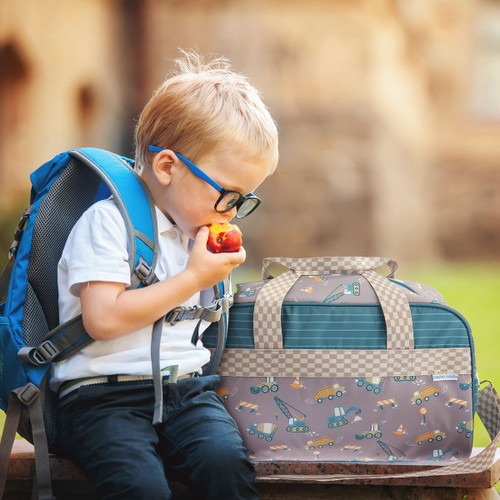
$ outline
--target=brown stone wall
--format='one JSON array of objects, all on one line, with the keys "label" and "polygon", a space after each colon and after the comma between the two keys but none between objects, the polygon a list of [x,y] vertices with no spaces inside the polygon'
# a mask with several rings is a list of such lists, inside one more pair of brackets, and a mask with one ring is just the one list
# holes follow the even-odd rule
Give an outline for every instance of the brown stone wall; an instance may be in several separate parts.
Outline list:
[{"label": "brown stone wall", "polygon": [[309,0],[230,1],[98,0],[25,0],[21,2],[0,2],[0,94],[0,206],[11,205],[16,193],[27,189],[27,172],[62,149],[91,144],[131,155],[133,127],[141,107],[171,68],[171,60],[179,55],[178,48],[198,47],[203,53],[224,54],[260,89],[279,125],[281,158],[277,173],[258,190],[265,201],[259,215],[241,222],[250,263],[257,264],[265,255],[374,254],[391,256],[401,261],[432,260],[438,258],[498,258],[499,213],[500,101],[493,90],[500,85],[499,48],[500,6],[493,0]]}]

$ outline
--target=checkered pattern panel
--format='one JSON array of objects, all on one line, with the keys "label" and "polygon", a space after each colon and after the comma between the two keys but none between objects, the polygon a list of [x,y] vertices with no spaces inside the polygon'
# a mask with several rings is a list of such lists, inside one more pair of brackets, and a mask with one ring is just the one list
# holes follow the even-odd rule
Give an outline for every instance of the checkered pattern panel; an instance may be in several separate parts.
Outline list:
[{"label": "checkered pattern panel", "polygon": [[335,350],[313,349],[246,349],[226,348],[218,371],[221,376],[239,376],[244,377],[267,376],[298,377],[361,377],[440,374],[451,373],[471,373],[471,356],[469,348],[435,349],[412,349],[398,351],[396,357],[394,351],[380,350]]},{"label": "checkered pattern panel", "polygon": [[397,262],[391,259],[382,257],[343,256],[333,257],[329,256],[325,257],[296,258],[280,257],[267,257],[263,261],[262,275],[264,280],[272,278],[267,269],[272,263],[276,263],[286,267],[300,274],[355,274],[367,270],[372,270],[386,265],[391,269],[391,273],[394,274],[398,266]]},{"label": "checkered pattern panel", "polygon": [[[482,422],[486,429],[491,439],[493,439],[500,431],[500,413],[497,408],[500,408],[500,399],[496,391],[493,387],[490,381],[489,385],[482,389],[478,394],[477,408]],[[495,402],[495,405],[490,403],[491,401]]]},{"label": "checkered pattern panel", "polygon": [[279,349],[283,347],[281,319],[281,313],[283,301],[289,290],[301,276],[290,270],[271,280],[262,288],[257,296],[254,308],[253,322],[254,326],[254,342],[256,349]]},{"label": "checkered pattern panel", "polygon": [[369,282],[375,291],[380,302],[385,318],[387,329],[387,349],[412,349],[414,345],[413,334],[413,325],[410,307],[404,293],[400,287],[373,271],[365,271],[361,273]]}]

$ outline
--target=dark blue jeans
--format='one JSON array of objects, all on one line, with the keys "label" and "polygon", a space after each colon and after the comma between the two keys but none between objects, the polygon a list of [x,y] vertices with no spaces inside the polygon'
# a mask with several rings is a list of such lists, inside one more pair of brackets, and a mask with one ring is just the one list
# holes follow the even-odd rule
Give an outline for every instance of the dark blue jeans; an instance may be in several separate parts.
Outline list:
[{"label": "dark blue jeans", "polygon": [[157,428],[152,425],[154,398],[153,388],[150,382],[133,382],[88,386],[78,388],[78,397],[59,410],[59,431],[61,452],[82,469],[95,486],[98,494],[104,499],[169,499],[172,495],[166,479],[166,474],[186,484],[195,499],[231,500],[260,498],[253,486],[255,471],[247,457],[240,433],[234,421],[227,413],[220,398],[214,392],[220,378],[215,376],[179,380],[176,384],[164,385],[164,423]]}]

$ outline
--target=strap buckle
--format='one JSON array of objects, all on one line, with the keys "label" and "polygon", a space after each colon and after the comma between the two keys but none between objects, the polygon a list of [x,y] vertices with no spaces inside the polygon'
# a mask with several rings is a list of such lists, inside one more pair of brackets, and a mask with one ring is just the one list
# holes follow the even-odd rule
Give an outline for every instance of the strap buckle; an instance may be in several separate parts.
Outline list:
[{"label": "strap buckle", "polygon": [[53,360],[60,352],[60,351],[51,340],[46,340],[36,347],[22,347],[18,352],[18,356],[22,361],[30,363],[37,366],[45,364]]},{"label": "strap buckle", "polygon": [[201,305],[195,305],[194,306],[184,307],[178,307],[171,310],[165,317],[165,321],[173,325],[181,321],[189,319],[198,319],[201,315],[204,309]]},{"label": "strap buckle", "polygon": [[25,225],[30,215],[32,206],[28,206],[24,211],[21,217],[15,230],[13,243],[12,241],[9,251],[9,259],[16,254],[23,234]]},{"label": "strap buckle", "polygon": [[137,266],[134,271],[136,275],[142,284],[146,286],[150,285],[159,281],[154,271],[141,256],[139,262]]},{"label": "strap buckle", "polygon": [[39,394],[39,390],[33,383],[29,382],[28,384],[20,388],[16,392],[16,396],[21,402],[27,406],[29,406],[35,401]]}]

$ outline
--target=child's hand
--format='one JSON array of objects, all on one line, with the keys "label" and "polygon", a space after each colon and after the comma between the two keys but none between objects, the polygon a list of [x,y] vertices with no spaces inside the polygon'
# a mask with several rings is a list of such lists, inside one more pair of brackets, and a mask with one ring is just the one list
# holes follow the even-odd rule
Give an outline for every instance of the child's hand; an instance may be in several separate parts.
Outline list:
[{"label": "child's hand", "polygon": [[207,249],[207,243],[209,235],[209,228],[205,226],[198,231],[195,240],[187,266],[186,271],[191,272],[199,282],[200,286],[199,290],[203,290],[215,285],[226,278],[232,270],[244,262],[246,258],[246,252],[242,246],[237,252],[223,253],[213,253]]}]

